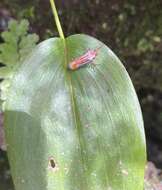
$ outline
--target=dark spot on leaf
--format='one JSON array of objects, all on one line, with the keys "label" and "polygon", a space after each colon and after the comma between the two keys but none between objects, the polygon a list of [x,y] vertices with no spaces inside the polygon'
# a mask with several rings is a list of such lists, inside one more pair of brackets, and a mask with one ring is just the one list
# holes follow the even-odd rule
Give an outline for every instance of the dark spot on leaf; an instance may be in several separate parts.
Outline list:
[{"label": "dark spot on leaf", "polygon": [[50,159],[50,165],[52,169],[53,167],[53,170],[56,166],[55,162],[53,158]]},{"label": "dark spot on leaf", "polygon": [[55,172],[59,170],[58,164],[57,164],[56,160],[52,157],[49,158],[48,168],[50,171]]}]

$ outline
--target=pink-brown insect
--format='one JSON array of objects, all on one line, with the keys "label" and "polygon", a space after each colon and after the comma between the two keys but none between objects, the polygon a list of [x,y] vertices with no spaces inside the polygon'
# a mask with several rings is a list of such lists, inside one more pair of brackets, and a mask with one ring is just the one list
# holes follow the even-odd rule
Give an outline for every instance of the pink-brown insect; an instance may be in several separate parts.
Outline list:
[{"label": "pink-brown insect", "polygon": [[83,55],[77,58],[70,63],[68,67],[70,70],[76,70],[85,65],[93,63],[93,61],[96,57],[97,56],[99,51],[102,47],[102,46],[99,47],[93,50],[89,50]]}]

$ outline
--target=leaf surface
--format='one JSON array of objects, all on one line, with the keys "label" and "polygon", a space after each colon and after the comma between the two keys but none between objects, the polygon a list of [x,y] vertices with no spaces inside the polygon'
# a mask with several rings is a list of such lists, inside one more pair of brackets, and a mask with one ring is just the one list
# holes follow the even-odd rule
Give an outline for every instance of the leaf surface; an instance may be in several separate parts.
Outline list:
[{"label": "leaf surface", "polygon": [[[17,72],[14,78],[8,93],[8,97],[6,102],[5,121],[6,138],[10,164],[16,190],[143,190],[144,171],[145,161],[145,140],[141,110],[133,85],[124,67],[120,61],[108,47],[101,42],[87,35],[74,35],[66,38],[66,49],[61,39],[57,38],[53,38],[45,41],[38,45],[33,52],[25,61]],[[71,71],[67,69],[67,65],[73,60],[84,54],[89,49],[93,50],[101,46],[102,47],[94,61],[96,66],[92,67],[87,65],[75,71]]]},{"label": "leaf surface", "polygon": [[34,34],[28,34],[29,26],[29,22],[26,20],[21,20],[21,22],[17,22],[16,20],[11,20],[8,25],[8,30],[2,33],[1,36],[4,42],[1,44],[0,45],[0,64],[1,62],[4,66],[5,67],[0,67],[0,79],[8,78],[11,77],[17,67],[19,67],[19,63],[22,63],[24,60],[33,49],[36,45],[39,39],[38,35]]}]

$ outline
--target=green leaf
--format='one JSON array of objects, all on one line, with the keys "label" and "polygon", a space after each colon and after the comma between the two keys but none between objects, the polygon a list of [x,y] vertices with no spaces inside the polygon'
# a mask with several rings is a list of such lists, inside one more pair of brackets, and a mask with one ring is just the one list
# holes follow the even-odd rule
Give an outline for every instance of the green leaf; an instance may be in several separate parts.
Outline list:
[{"label": "green leaf", "polygon": [[[16,190],[143,190],[145,159],[146,161],[145,144],[145,139],[141,111],[137,97],[129,76],[120,61],[108,47],[99,41],[86,35],[74,35],[66,38],[66,50],[63,41],[59,38],[53,38],[42,42],[26,60],[17,72],[9,89],[5,109],[5,125],[8,154],[13,178]],[[96,66],[91,68],[87,65],[84,67],[75,71],[70,71],[67,67],[68,63],[82,55],[89,49],[93,50],[101,46],[95,61]]]},{"label": "green leaf", "polygon": [[1,79],[7,77],[5,76],[9,76],[11,73],[11,69],[9,67],[3,66],[5,67],[1,67],[0,70],[0,77]]},{"label": "green leaf", "polygon": [[23,61],[28,53],[32,51],[34,49],[35,45],[38,41],[39,39],[38,35],[34,34],[30,34],[27,36],[23,37],[19,45],[20,51],[19,50],[20,57],[20,61]]},{"label": "green leaf", "polygon": [[14,66],[17,62],[18,64],[19,58],[19,54],[17,50],[17,44],[13,44],[5,43],[0,45],[0,50],[2,59],[2,63],[3,63],[8,67],[12,66],[10,65]]},{"label": "green leaf", "polygon": [[29,27],[29,23],[28,20],[24,19],[19,23],[18,21],[14,20],[10,21],[9,24],[8,29],[9,27],[9,31],[15,34],[17,38],[23,36],[25,36],[27,33]]},{"label": "green leaf", "polygon": [[[26,20],[23,20],[19,22],[12,20],[11,22],[10,20],[8,27],[8,31],[3,32],[1,35],[4,41],[5,42],[0,45],[0,62],[6,65],[8,71],[9,69],[11,74],[14,72],[15,68],[17,68],[20,63],[23,62],[26,57],[34,48],[39,39],[39,37],[35,34],[28,34],[29,24],[30,23]],[[4,73],[2,69],[0,67],[0,75],[1,77],[3,74],[3,78],[7,78],[8,76],[9,75],[4,75]]]},{"label": "green leaf", "polygon": [[137,48],[140,53],[144,53],[148,51],[153,51],[154,49],[153,43],[152,43],[148,40],[144,38],[143,38],[138,42],[137,47]]}]

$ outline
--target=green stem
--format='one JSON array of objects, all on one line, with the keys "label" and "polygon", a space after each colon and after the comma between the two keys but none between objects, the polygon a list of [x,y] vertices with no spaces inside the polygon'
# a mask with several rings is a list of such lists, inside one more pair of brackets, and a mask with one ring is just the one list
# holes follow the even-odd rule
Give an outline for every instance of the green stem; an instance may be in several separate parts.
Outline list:
[{"label": "green stem", "polygon": [[54,0],[50,0],[52,10],[55,20],[58,31],[60,38],[63,38],[61,39],[65,40],[64,34],[61,26],[57,11],[56,7],[55,2]]}]

